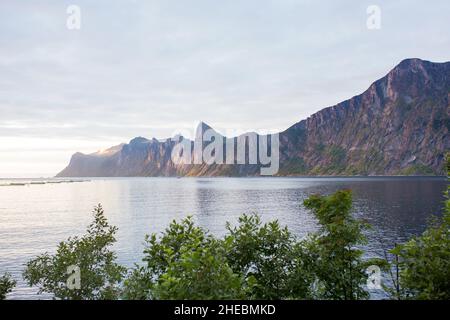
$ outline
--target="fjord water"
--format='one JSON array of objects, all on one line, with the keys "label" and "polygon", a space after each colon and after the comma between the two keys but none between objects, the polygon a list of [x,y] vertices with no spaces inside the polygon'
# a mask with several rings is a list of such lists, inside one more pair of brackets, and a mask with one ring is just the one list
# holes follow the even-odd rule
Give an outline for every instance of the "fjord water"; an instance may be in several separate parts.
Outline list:
[{"label": "fjord water", "polygon": [[10,272],[18,282],[18,286],[8,297],[14,299],[42,299],[51,297],[47,295],[38,296],[36,288],[28,288],[21,277],[25,262],[41,253],[54,251],[58,243],[70,236],[82,234],[91,220],[91,211],[96,204],[101,203],[111,224],[119,227],[115,248],[120,263],[130,267],[141,259],[145,234],[163,231],[172,220],[192,215],[197,223],[219,237],[225,233],[225,222],[234,224],[242,213],[259,213],[264,221],[277,219],[299,237],[303,237],[317,228],[314,218],[300,205],[305,198],[313,193],[328,194],[339,189],[352,189],[354,197],[354,215],[370,223],[373,227],[368,233],[369,242],[365,247],[370,255],[383,256],[383,251],[423,231],[430,216],[441,212],[444,200],[443,193],[447,184],[446,178],[432,177],[360,177],[353,178],[130,178],[91,179],[85,182],[48,184],[22,184],[11,185],[5,181],[0,181],[0,273]]}]

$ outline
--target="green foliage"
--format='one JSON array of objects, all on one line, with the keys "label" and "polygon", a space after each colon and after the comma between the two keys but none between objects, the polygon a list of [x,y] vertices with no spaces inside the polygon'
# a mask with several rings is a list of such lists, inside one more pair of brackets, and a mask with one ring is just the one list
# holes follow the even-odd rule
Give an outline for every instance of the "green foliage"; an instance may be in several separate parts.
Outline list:
[{"label": "green foliage", "polygon": [[151,298],[151,288],[153,287],[152,276],[148,269],[144,266],[141,266],[136,264],[134,268],[128,272],[126,279],[124,281],[124,285],[122,289],[121,298],[128,300],[146,300]]},{"label": "green foliage", "polygon": [[[243,298],[242,287],[242,280],[240,276],[233,272],[226,259],[226,254],[223,242],[214,238],[202,229],[195,226],[191,218],[187,218],[180,223],[173,221],[159,239],[155,233],[146,237],[145,260],[146,266],[135,268],[130,275],[130,279],[125,282],[124,298],[131,299],[234,299]],[[142,282],[145,286],[139,286]]]},{"label": "green foliage", "polygon": [[228,234],[222,239],[216,239],[200,228],[195,226],[190,218],[184,220],[180,223],[173,221],[159,239],[155,234],[147,237],[144,262],[145,266],[136,266],[125,282],[124,299],[270,299],[303,298],[308,297],[311,280],[305,276],[301,257],[302,249],[286,228],[281,228],[277,220],[263,225],[257,215],[242,215],[236,228],[227,223]]},{"label": "green foliage", "polygon": [[246,281],[248,298],[265,299],[307,298],[310,294],[309,290],[311,277],[308,277],[301,258],[303,252],[303,248],[288,231],[287,227],[281,228],[277,220],[263,225],[257,215],[244,215],[239,218],[239,226],[233,228],[227,223],[228,234],[225,238],[227,249],[227,258],[234,271],[243,275]]},{"label": "green foliage", "polygon": [[[46,253],[28,262],[23,276],[30,286],[37,285],[41,293],[48,292],[61,299],[298,299],[326,299],[347,300],[368,298],[368,292],[363,288],[367,280],[366,267],[373,264],[390,271],[395,267],[394,288],[387,289],[395,298],[432,299],[450,299],[450,200],[447,200],[444,216],[441,220],[435,220],[423,234],[392,250],[395,262],[389,266],[385,260],[362,260],[363,251],[357,248],[367,241],[362,231],[369,226],[351,216],[352,196],[350,190],[342,190],[328,196],[314,195],[304,201],[304,206],[313,212],[319,224],[319,230],[299,242],[286,227],[281,227],[278,221],[263,223],[257,215],[244,215],[240,217],[237,226],[226,225],[227,232],[224,238],[218,239],[194,224],[190,217],[179,222],[173,221],[160,236],[154,234],[146,236],[143,263],[130,270],[124,282],[123,287],[119,287],[126,270],[115,262],[116,256],[109,248],[115,241],[117,228],[109,225],[100,204],[94,211],[94,220],[89,226],[85,235],[81,237],[74,237],[60,243],[54,256]],[[68,267],[75,265],[80,268],[81,289],[69,289],[66,284]],[[8,274],[0,278],[0,299],[4,298],[15,284]],[[447,161],[450,168],[450,157]]]},{"label": "green foliage", "polygon": [[364,244],[366,240],[362,232],[367,226],[352,217],[351,212],[352,200],[351,191],[343,190],[329,196],[314,195],[304,201],[304,205],[312,211],[320,223],[320,231],[309,240],[309,251],[312,256],[311,261],[313,261],[312,270],[317,278],[315,287],[317,298],[324,299],[342,299],[347,300],[368,298],[368,293],[362,288],[367,279],[365,272],[368,263],[362,261],[361,257],[363,252],[354,246]]},{"label": "green foliage", "polygon": [[329,147],[327,152],[331,157],[333,163],[339,164],[343,161],[344,161],[346,156],[346,152],[342,147],[333,145]]},{"label": "green foliage", "polygon": [[295,175],[307,174],[307,166],[303,158],[293,158],[291,159],[290,159],[284,163],[282,165],[280,169],[280,174]]},{"label": "green foliage", "polygon": [[402,298],[440,300],[450,300],[450,294],[450,214],[448,210],[443,224],[430,226],[421,236],[412,239],[406,243],[398,246],[392,250],[392,253],[399,256],[400,278],[400,284]]},{"label": "green foliage", "polygon": [[241,290],[242,284],[240,276],[234,273],[227,263],[224,257],[224,252],[219,241],[212,240],[205,245],[201,242],[194,243],[193,246],[182,246],[180,250],[180,258],[170,263],[165,273],[163,273],[154,287],[153,296],[158,299],[235,299],[244,297]]},{"label": "green foliage", "polygon": [[0,300],[4,300],[5,299],[7,294],[12,291],[16,284],[16,281],[12,279],[11,275],[8,273],[7,273],[0,277]]},{"label": "green foliage", "polygon": [[[448,189],[446,193],[447,198],[442,219],[434,218],[425,232],[419,237],[415,237],[404,244],[396,246],[391,252],[396,258],[393,265],[398,270],[398,283],[394,283],[397,289],[396,291],[391,291],[396,298],[405,299],[450,300],[450,201]],[[450,172],[450,158],[447,156],[447,168]]]},{"label": "green foliage", "polygon": [[[55,298],[75,300],[116,299],[119,294],[119,284],[126,270],[115,262],[116,254],[108,248],[116,241],[115,236],[117,228],[108,224],[101,205],[99,205],[93,210],[94,220],[88,227],[86,234],[81,237],[72,237],[59,244],[54,255],[46,253],[35,258],[27,263],[23,276],[30,286],[38,286],[40,293],[46,292],[54,294]],[[80,271],[80,289],[72,289],[67,286],[67,280],[70,275],[67,273],[70,266],[77,266]]]},{"label": "green foliage", "polygon": [[336,145],[332,145],[316,144],[314,147],[314,151],[323,158],[326,162],[317,165],[308,172],[312,175],[331,174],[340,174],[344,173],[348,165],[346,161],[347,157],[347,151],[341,147]]},{"label": "green foliage", "polygon": [[421,164],[413,164],[415,165],[411,165],[401,170],[400,174],[403,175],[434,175],[435,173],[431,168],[425,165]]}]

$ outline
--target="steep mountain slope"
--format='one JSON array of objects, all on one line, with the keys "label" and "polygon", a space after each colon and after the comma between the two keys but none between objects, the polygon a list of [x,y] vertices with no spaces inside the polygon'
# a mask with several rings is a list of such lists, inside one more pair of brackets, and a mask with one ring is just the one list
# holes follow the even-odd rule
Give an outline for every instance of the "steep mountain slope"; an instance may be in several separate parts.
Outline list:
[{"label": "steep mountain slope", "polygon": [[[403,61],[385,76],[371,85],[364,93],[331,107],[321,110],[310,117],[297,123],[280,134],[280,169],[277,175],[379,175],[444,174],[444,153],[450,149],[449,131],[450,127],[450,63],[434,63],[417,59],[408,59]],[[130,143],[114,147],[103,152],[87,155],[76,153],[72,158],[68,167],[57,175],[62,177],[85,176],[251,176],[260,174],[260,164],[190,164],[172,163],[171,154],[176,142],[170,139],[161,142],[155,139],[135,138]],[[195,141],[188,141],[193,147],[199,136],[210,127],[201,122]],[[217,135],[226,143],[227,138]],[[257,136],[257,142],[265,137]],[[224,148],[224,154],[228,151]]]},{"label": "steep mountain slope", "polygon": [[293,173],[294,167],[299,173],[320,174],[376,174],[380,175],[399,174],[444,174],[443,163],[445,150],[450,150],[449,130],[450,126],[450,63],[433,63],[416,59],[409,59],[403,61],[387,75],[374,83],[362,94],[332,107],[322,110],[283,132],[284,157],[282,173],[288,174]]}]

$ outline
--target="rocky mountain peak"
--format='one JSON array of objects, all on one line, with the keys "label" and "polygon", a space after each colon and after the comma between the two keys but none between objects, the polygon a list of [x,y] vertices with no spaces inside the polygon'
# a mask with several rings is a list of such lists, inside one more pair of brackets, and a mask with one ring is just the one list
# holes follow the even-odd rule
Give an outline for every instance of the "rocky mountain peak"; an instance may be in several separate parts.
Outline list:
[{"label": "rocky mountain peak", "polygon": [[[444,173],[444,163],[445,153],[450,150],[450,63],[436,63],[414,58],[403,60],[384,77],[376,81],[364,92],[338,104],[324,109],[295,124],[280,134],[280,168],[279,175],[403,175],[426,174],[439,175]],[[150,140],[138,136],[128,144],[102,156],[86,155],[77,152],[72,158],[68,167],[57,176],[78,176],[237,176],[256,175],[259,171],[257,166],[245,165],[185,165],[171,162],[171,153],[175,144],[166,141]],[[206,130],[213,129],[202,120],[198,125],[195,140],[199,141]]]}]

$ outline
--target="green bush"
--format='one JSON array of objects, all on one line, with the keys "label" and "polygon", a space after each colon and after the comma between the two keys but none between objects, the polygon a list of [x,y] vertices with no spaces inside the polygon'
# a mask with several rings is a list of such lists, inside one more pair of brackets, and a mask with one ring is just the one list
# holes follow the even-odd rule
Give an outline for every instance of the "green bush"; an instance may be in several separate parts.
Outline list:
[{"label": "green bush", "polygon": [[[116,256],[109,248],[115,241],[117,228],[109,225],[100,206],[94,209],[94,220],[88,228],[85,236],[72,238],[60,243],[54,256],[46,253],[28,262],[24,275],[29,285],[37,285],[40,292],[52,293],[58,299],[294,299],[324,299],[343,300],[366,299],[369,295],[364,286],[367,280],[366,268],[374,263],[384,268],[386,261],[362,259],[363,251],[357,248],[367,242],[363,232],[368,226],[351,215],[352,197],[350,190],[342,190],[328,196],[314,195],[305,200],[304,204],[315,216],[319,225],[318,231],[299,241],[285,227],[281,227],[277,220],[263,224],[257,215],[244,215],[240,217],[236,226],[226,225],[227,233],[223,238],[218,239],[194,224],[191,217],[178,222],[173,221],[161,235],[146,235],[143,261],[128,272],[122,287],[121,283],[126,270],[115,262]],[[392,250],[397,262],[390,266],[398,269],[398,280],[393,289],[386,289],[397,298],[426,299],[450,299],[450,200],[447,200],[444,217],[434,222],[420,237],[416,237]],[[81,288],[72,290],[67,287],[67,267],[74,265],[80,268]],[[0,278],[0,298],[4,298],[14,284],[8,275]]]},{"label": "green bush", "polygon": [[343,190],[329,196],[314,195],[303,202],[306,207],[312,210],[320,225],[319,232],[309,239],[309,252],[312,256],[311,272],[315,273],[316,279],[315,285],[316,291],[316,297],[320,299],[341,299],[345,300],[364,299],[368,297],[368,293],[362,287],[367,282],[366,267],[372,263],[361,259],[363,251],[355,248],[355,246],[364,244],[366,239],[362,231],[369,226],[353,218],[351,214],[352,198],[350,190]]},{"label": "green bush", "polygon": [[[450,207],[449,188],[446,193],[447,201],[446,199],[443,217],[440,219],[436,217],[431,221],[429,226],[421,236],[413,238],[404,244],[396,246],[391,252],[396,258],[392,264],[394,269],[398,271],[394,280],[394,289],[389,290],[392,295],[398,299],[416,299],[439,300],[450,300]],[[450,173],[450,157],[447,156],[447,168]]]},{"label": "green bush", "polygon": [[242,283],[241,277],[233,271],[227,262],[225,248],[223,242],[214,238],[202,229],[195,226],[191,218],[187,218],[180,223],[173,221],[159,239],[155,233],[146,237],[146,247],[144,251],[144,266],[136,268],[130,272],[129,277],[125,283],[124,298],[129,299],[234,299],[243,298]]},{"label": "green bush", "polygon": [[[56,253],[52,255],[45,253],[28,262],[23,276],[30,286],[39,286],[39,293],[52,293],[55,298],[77,300],[117,299],[119,295],[119,284],[126,269],[115,263],[116,254],[108,248],[115,242],[115,235],[117,228],[109,225],[104,214],[103,208],[99,205],[93,212],[94,220],[87,229],[87,233],[81,237],[72,237],[58,245]],[[70,288],[67,284],[71,265],[79,268],[80,281],[81,285],[79,289]]]},{"label": "green bush", "polygon": [[238,226],[233,227],[227,222],[227,233],[223,239],[217,239],[195,225],[189,217],[180,223],[173,221],[159,238],[155,233],[147,237],[144,253],[143,266],[136,266],[129,274],[124,286],[123,299],[233,299],[237,298],[254,299],[361,299],[369,296],[363,287],[368,278],[365,272],[368,263],[361,260],[362,251],[353,247],[365,241],[362,231],[365,225],[352,218],[350,211],[352,201],[350,191],[340,191],[328,197],[314,196],[305,201],[305,205],[314,212],[321,226],[320,231],[299,242],[286,227],[281,227],[277,220],[263,224],[257,215],[244,215],[239,218]]},{"label": "green bush", "polygon": [[239,225],[233,228],[227,223],[228,233],[224,239],[227,246],[227,258],[234,271],[243,275],[246,281],[246,292],[249,299],[302,299],[310,297],[310,280],[301,260],[303,249],[302,245],[294,238],[286,227],[282,228],[276,220],[263,225],[257,215],[244,215],[239,218]]},{"label": "green bush", "polygon": [[12,279],[11,275],[8,273],[7,273],[0,277],[0,300],[4,300],[5,299],[7,294],[12,291],[16,284],[16,281]]}]

